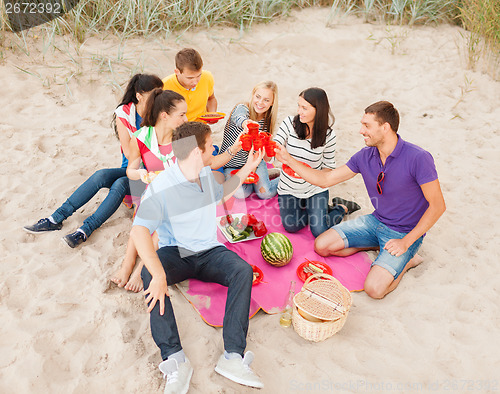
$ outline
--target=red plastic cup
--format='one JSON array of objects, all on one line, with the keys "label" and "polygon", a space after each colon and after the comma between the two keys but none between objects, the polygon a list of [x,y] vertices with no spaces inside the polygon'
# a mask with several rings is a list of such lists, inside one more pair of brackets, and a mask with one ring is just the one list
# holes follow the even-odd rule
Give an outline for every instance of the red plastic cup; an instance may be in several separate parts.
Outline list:
[{"label": "red plastic cup", "polygon": [[257,138],[253,140],[254,149],[257,150],[255,151],[262,149],[264,147],[264,143],[261,138]]},{"label": "red plastic cup", "polygon": [[270,157],[274,157],[276,154],[275,149],[277,145],[278,144],[274,141],[268,141],[268,143],[265,147],[265,151],[267,156]]},{"label": "red plastic cup", "polygon": [[240,140],[242,144],[242,149],[245,151],[250,151],[252,147],[253,140],[251,135],[247,134],[243,134],[242,136],[241,134]]},{"label": "red plastic cup", "polygon": [[259,127],[259,125],[255,123],[249,123],[247,126],[248,130],[248,134],[252,136],[257,136],[259,132],[258,133]]},{"label": "red plastic cup", "polygon": [[264,147],[269,142],[271,137],[270,133],[266,132],[260,132],[259,135],[260,139],[264,142]]}]

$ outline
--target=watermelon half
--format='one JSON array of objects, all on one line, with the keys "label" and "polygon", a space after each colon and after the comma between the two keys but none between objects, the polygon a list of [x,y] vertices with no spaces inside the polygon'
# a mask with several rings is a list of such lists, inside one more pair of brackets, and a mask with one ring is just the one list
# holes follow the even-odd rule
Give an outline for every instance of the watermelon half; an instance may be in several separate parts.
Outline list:
[{"label": "watermelon half", "polygon": [[291,261],[293,253],[293,249],[292,245],[290,241],[284,234],[273,232],[268,234],[262,239],[260,247],[262,256],[266,262],[274,266],[279,267],[283,266],[287,264]]}]

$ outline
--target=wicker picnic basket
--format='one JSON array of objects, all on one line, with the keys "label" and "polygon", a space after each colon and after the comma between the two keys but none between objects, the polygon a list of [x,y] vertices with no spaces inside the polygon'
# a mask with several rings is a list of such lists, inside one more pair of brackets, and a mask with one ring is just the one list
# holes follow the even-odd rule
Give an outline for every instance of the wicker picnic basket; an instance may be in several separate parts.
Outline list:
[{"label": "wicker picnic basket", "polygon": [[[315,342],[323,341],[338,332],[343,326],[345,322],[352,303],[351,293],[334,277],[326,274],[314,274],[306,280],[300,292],[294,296],[294,306],[292,314],[292,321],[294,329],[299,335],[305,339]],[[302,315],[309,317],[309,319],[304,318]]]}]

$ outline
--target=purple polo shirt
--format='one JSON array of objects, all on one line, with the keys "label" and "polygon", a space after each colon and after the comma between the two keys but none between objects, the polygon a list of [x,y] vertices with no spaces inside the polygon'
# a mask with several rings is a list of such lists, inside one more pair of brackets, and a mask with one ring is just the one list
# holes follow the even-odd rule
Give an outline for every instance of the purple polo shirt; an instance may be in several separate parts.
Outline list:
[{"label": "purple polo shirt", "polygon": [[[373,214],[379,220],[390,228],[399,232],[408,233],[415,227],[429,205],[422,192],[420,185],[436,180],[438,177],[433,158],[431,154],[423,149],[411,143],[404,141],[398,134],[398,142],[393,152],[387,157],[385,166],[382,165],[378,149],[374,147],[365,147],[351,157],[346,166],[356,173],[361,173],[368,193],[375,210]],[[378,174],[382,171],[386,174],[382,184],[383,194],[379,195],[376,187]]]}]

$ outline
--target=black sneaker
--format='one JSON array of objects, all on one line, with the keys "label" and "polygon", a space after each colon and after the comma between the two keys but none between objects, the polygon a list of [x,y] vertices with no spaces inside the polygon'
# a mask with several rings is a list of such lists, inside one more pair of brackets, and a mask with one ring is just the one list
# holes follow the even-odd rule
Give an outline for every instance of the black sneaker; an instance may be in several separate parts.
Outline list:
[{"label": "black sneaker", "polygon": [[347,214],[351,214],[361,209],[360,205],[353,201],[349,201],[341,198],[339,197],[334,197],[332,200],[333,207],[337,205],[341,205],[345,206],[348,210]]},{"label": "black sneaker", "polygon": [[53,224],[48,218],[44,218],[39,220],[36,224],[29,226],[24,226],[23,229],[28,232],[31,233],[36,233],[52,231],[59,230],[63,227],[62,223]]},{"label": "black sneaker", "polygon": [[87,240],[87,236],[81,231],[78,231],[78,230],[73,233],[67,235],[62,238],[62,239],[66,244],[72,248],[76,247]]}]

